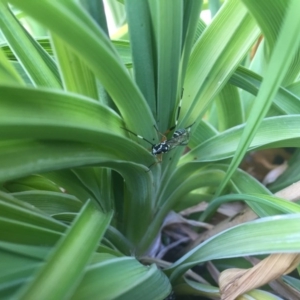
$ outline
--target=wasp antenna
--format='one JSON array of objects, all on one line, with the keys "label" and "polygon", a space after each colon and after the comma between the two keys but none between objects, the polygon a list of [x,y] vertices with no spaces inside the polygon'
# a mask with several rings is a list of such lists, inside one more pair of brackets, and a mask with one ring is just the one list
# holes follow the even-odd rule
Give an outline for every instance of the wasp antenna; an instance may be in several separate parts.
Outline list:
[{"label": "wasp antenna", "polygon": [[180,114],[181,110],[182,103],[182,99],[184,91],[184,87],[183,89],[182,87],[181,96],[177,109],[177,111],[175,117],[175,124],[171,127],[168,129],[167,133],[173,130],[177,127]]},{"label": "wasp antenna", "polygon": [[181,110],[182,102],[182,97],[179,102],[179,104],[177,110],[176,118],[175,123],[175,127],[177,127],[180,114]]},{"label": "wasp antenna", "polygon": [[195,123],[195,120],[192,124],[185,128],[186,130],[191,128]]},{"label": "wasp antenna", "polygon": [[140,135],[139,135],[128,129],[123,127],[120,127],[123,129],[127,131],[132,134],[138,138],[139,138],[147,142],[151,145],[153,146],[156,144],[154,144],[145,138]]},{"label": "wasp antenna", "polygon": [[156,125],[154,124],[153,126],[157,132],[158,133],[160,133]]},{"label": "wasp antenna", "polygon": [[146,172],[149,172],[151,168],[161,162],[156,162],[158,161],[155,162],[148,166],[148,171]]}]

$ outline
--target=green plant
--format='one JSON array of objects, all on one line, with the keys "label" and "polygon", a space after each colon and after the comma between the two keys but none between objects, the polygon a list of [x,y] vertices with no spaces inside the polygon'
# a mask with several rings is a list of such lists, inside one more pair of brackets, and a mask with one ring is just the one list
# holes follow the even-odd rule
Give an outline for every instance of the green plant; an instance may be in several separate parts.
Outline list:
[{"label": "green plant", "polygon": [[[1,255],[0,294],[3,299],[13,296],[20,299],[91,299],[164,299],[174,288],[175,294],[196,294],[212,298],[218,295],[218,287],[197,282],[193,273],[189,273],[193,280],[183,274],[195,265],[212,260],[281,252],[299,252],[299,206],[277,198],[265,187],[238,167],[246,153],[254,149],[282,147],[299,147],[300,106],[297,92],[299,68],[298,0],[267,2],[248,0],[232,0],[225,2],[208,27],[198,18],[203,4],[198,0],[173,0],[125,1],[125,5],[130,41],[108,39],[103,5],[97,1],[55,1],[13,0],[7,1],[41,24],[25,19],[32,32],[50,33],[41,39],[34,38],[26,32],[8,8],[6,1],[0,0],[0,27],[5,37],[0,54],[0,137],[0,180],[3,184],[0,199],[0,247]],[[203,198],[212,203],[199,219],[204,220],[222,203],[242,199],[261,219],[225,231],[198,245],[170,265],[156,258],[164,221],[171,211],[180,211],[199,203]],[[124,127],[156,143],[160,138],[153,125],[163,132],[173,125],[182,89],[184,93],[178,128],[184,128],[194,122],[189,145],[192,150],[182,156],[183,147],[178,147],[164,155],[162,163],[156,164],[156,159],[148,151],[148,144],[125,131]],[[263,31],[265,39],[249,66],[249,50]],[[240,260],[231,259],[230,266],[240,266]]]}]

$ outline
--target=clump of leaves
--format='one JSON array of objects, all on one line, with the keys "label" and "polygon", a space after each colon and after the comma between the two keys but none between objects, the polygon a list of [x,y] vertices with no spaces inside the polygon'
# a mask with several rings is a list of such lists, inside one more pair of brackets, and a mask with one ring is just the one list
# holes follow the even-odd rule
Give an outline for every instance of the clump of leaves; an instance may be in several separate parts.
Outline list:
[{"label": "clump of leaves", "polygon": [[[299,205],[279,198],[293,198],[286,194],[272,194],[296,181],[299,176],[296,151],[285,174],[267,188],[238,166],[249,151],[269,148],[298,147],[300,134],[299,101],[299,4],[297,0],[267,2],[255,0],[228,0],[207,27],[199,17],[203,6],[200,0],[175,0],[123,1],[129,38],[112,40],[108,37],[104,7],[101,1],[0,0],[0,27],[4,36],[0,54],[0,145],[0,180],[2,184],[0,198],[0,247],[1,255],[0,298],[35,299],[163,299],[168,296],[199,295],[211,298],[235,299],[239,295],[248,291],[252,297],[298,296],[298,277],[284,277],[280,288],[272,286],[273,292],[254,289],[294,269],[300,259],[296,253],[300,250]],[[163,141],[172,139],[176,130],[191,126],[189,140],[186,134],[182,145],[175,139],[174,149],[165,152],[160,164],[147,148],[161,143],[161,134],[172,128]],[[221,204],[241,200],[249,207],[244,219],[228,220],[221,225],[219,215],[233,216],[233,206],[218,208]],[[186,248],[176,249],[177,258],[170,263],[162,259],[170,249],[192,240]],[[255,257],[247,261],[242,257],[277,253],[259,263]],[[207,263],[198,274],[190,268]],[[253,55],[249,54],[255,43],[259,46]],[[207,223],[213,217],[217,226]],[[254,268],[244,270],[252,264],[257,264]],[[188,143],[189,152],[182,146]],[[246,222],[258,216],[259,220]],[[265,37],[259,45],[261,34]]]}]

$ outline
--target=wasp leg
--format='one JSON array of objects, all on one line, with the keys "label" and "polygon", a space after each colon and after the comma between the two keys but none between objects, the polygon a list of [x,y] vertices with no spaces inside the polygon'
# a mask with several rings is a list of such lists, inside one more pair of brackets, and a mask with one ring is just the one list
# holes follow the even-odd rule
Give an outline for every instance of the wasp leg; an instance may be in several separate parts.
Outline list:
[{"label": "wasp leg", "polygon": [[158,129],[156,126],[157,125],[153,125],[158,134],[162,136],[161,142],[163,142],[167,140],[167,138],[165,134],[167,133],[162,134]]},{"label": "wasp leg", "polygon": [[151,167],[152,167],[162,162],[162,154],[160,154],[156,157],[158,157],[157,161],[153,163],[149,166],[148,165],[149,170],[146,172],[149,172]]}]

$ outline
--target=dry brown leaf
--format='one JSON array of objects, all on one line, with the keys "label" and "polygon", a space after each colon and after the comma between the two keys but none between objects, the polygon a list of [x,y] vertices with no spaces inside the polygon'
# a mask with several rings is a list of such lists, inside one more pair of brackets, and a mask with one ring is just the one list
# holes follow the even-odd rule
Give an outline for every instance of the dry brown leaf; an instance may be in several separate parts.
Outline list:
[{"label": "dry brown leaf", "polygon": [[248,173],[250,174],[261,182],[270,171],[284,163],[284,161],[288,161],[292,154],[282,148],[277,148],[275,149],[267,149],[258,151],[254,151],[247,154],[240,167]]},{"label": "dry brown leaf", "polygon": [[240,295],[246,292],[261,286],[267,283],[276,279],[285,274],[289,273],[297,267],[300,261],[300,254],[273,254],[263,260],[253,267],[249,269],[228,269],[221,273],[219,280],[219,284],[221,296],[221,300],[234,300]]},{"label": "dry brown leaf", "polygon": [[205,210],[207,208],[208,204],[208,203],[203,201],[198,204],[190,207],[186,209],[181,211],[180,214],[183,216],[189,216],[189,215],[197,212],[201,212]]},{"label": "dry brown leaf", "polygon": [[217,212],[227,217],[233,217],[242,212],[246,207],[246,206],[243,202],[237,201],[239,202],[230,202],[222,204],[217,210]]},{"label": "dry brown leaf", "polygon": [[285,162],[284,163],[274,168],[267,173],[262,182],[265,185],[269,184],[276,181],[278,177],[282,175],[287,169],[288,168],[288,164],[289,163]]},{"label": "dry brown leaf", "polygon": [[184,224],[196,227],[202,227],[208,229],[214,228],[213,227],[213,226],[207,223],[193,220],[190,220],[185,218],[179,214],[174,212],[175,211],[170,211],[168,215],[166,217],[162,226],[163,227],[169,226],[175,224]]},{"label": "dry brown leaf", "polygon": [[277,196],[284,199],[292,201],[295,201],[300,199],[300,181],[298,181],[283,189],[275,194]]},{"label": "dry brown leaf", "polygon": [[220,271],[215,266],[212,262],[208,261],[206,264],[207,269],[210,275],[216,283],[217,281],[218,283],[218,279],[220,276]]},{"label": "dry brown leaf", "polygon": [[[276,295],[278,295],[284,299],[295,300],[293,299],[297,300],[300,299],[300,292],[292,287],[292,286],[284,282],[281,277],[277,279],[268,283],[272,290],[278,294]],[[261,260],[260,260],[255,257],[247,257],[246,259],[254,265],[258,264]],[[247,292],[247,295],[251,295],[255,291],[259,291],[257,290],[252,290],[249,292]],[[258,299],[260,298],[256,298],[254,299]]]}]

